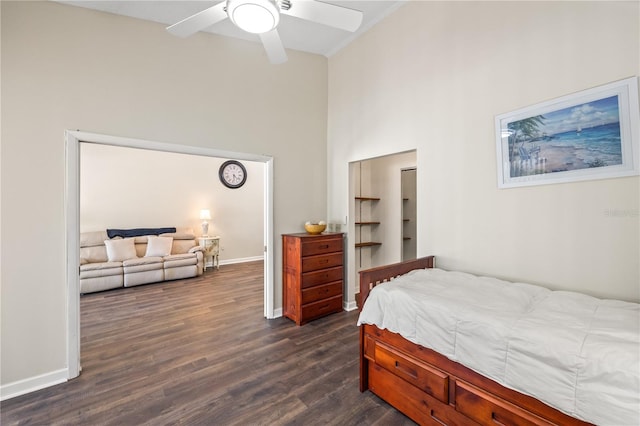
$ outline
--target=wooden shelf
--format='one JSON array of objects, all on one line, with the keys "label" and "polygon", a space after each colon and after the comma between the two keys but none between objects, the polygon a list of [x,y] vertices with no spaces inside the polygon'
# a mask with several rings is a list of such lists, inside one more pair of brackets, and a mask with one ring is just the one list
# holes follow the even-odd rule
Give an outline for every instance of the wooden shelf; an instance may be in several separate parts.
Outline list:
[{"label": "wooden shelf", "polygon": [[356,243],[355,246],[357,248],[368,247],[379,246],[383,243],[375,242],[363,242],[359,243]]},{"label": "wooden shelf", "polygon": [[[367,241],[363,242],[355,242],[355,248],[372,247],[379,246],[383,243],[377,242],[372,242]],[[380,200],[380,198],[376,197],[355,196],[355,201],[368,201],[375,202]],[[376,225],[380,225],[381,222],[377,221],[359,221],[354,223],[356,225],[363,226],[370,225],[374,226]],[[362,209],[360,212],[360,218],[362,213]]]}]

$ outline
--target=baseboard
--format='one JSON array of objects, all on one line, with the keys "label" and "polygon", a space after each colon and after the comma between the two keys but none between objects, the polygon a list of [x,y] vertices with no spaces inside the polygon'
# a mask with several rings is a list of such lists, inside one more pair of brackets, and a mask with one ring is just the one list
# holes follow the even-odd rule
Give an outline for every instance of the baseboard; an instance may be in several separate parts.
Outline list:
[{"label": "baseboard", "polygon": [[265,259],[263,255],[262,256],[258,256],[243,258],[239,258],[220,261],[220,265],[224,265],[242,263],[257,261],[261,261]]},{"label": "baseboard", "polygon": [[283,316],[283,308],[276,308],[278,309],[274,309],[274,317],[272,318],[279,318]]},{"label": "baseboard", "polygon": [[68,369],[65,368],[48,373],[10,383],[0,386],[0,401],[2,401],[29,393],[65,382],[68,380]]},{"label": "baseboard", "polygon": [[357,303],[354,301],[348,302],[344,302],[343,300],[343,309],[346,311],[352,311],[358,309]]}]

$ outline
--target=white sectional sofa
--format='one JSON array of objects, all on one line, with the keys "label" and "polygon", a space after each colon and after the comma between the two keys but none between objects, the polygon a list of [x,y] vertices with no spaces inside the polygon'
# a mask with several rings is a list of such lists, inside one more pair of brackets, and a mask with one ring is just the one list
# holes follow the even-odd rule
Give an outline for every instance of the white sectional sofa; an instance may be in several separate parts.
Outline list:
[{"label": "white sectional sofa", "polygon": [[175,232],[163,233],[156,235],[142,235],[126,238],[119,237],[109,238],[107,231],[88,232],[80,234],[80,294],[89,293],[122,287],[129,287],[144,284],[193,277],[202,275],[204,270],[203,249],[199,246],[195,236],[190,228],[176,228]]}]

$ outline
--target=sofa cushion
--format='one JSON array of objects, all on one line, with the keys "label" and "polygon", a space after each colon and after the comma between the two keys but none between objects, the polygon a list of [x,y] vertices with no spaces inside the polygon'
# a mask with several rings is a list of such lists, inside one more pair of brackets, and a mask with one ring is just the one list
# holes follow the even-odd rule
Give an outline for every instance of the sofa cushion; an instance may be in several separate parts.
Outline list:
[{"label": "sofa cushion", "polygon": [[196,240],[183,240],[174,238],[172,248],[171,254],[183,254],[188,253],[189,249],[199,244]]},{"label": "sofa cushion", "polygon": [[107,255],[110,262],[122,261],[133,258],[137,257],[133,238],[127,238],[123,239],[104,240],[104,243],[106,247]]},{"label": "sofa cushion", "polygon": [[197,255],[194,253],[187,253],[185,254],[177,254],[166,256],[164,258],[164,268],[166,269],[197,264]]},{"label": "sofa cushion", "polygon": [[[163,263],[155,263],[153,264],[144,264],[140,265],[128,266],[123,267],[124,271],[125,281],[125,287],[126,285],[126,277],[131,274],[152,271],[158,271],[163,269]],[[154,281],[161,281],[162,279],[158,280],[157,278],[154,278]]]},{"label": "sofa cushion", "polygon": [[149,236],[148,239],[145,257],[153,257],[158,256],[162,257],[171,254],[172,245],[173,239],[172,237],[165,237]]},{"label": "sofa cushion", "polygon": [[90,278],[103,277],[123,275],[123,268],[121,262],[101,262],[99,263],[93,263],[81,265],[80,270],[80,278],[81,280]]},{"label": "sofa cushion", "polygon": [[196,238],[194,234],[189,232],[175,232],[173,233],[166,233],[159,235],[162,237],[171,237],[175,240],[195,240],[195,237]]},{"label": "sofa cushion", "polygon": [[164,261],[162,257],[154,256],[156,257],[142,257],[138,258],[128,259],[122,262],[123,267],[128,267],[141,265],[154,264],[160,264]]},{"label": "sofa cushion", "polygon": [[[142,283],[145,280],[136,280],[132,281],[127,279],[128,274],[159,270],[163,270],[163,259],[160,257],[142,257],[144,258],[130,259],[123,262],[123,266],[125,277],[125,286],[134,282],[138,284]],[[162,278],[158,279],[156,275],[153,275],[148,278],[154,281],[145,281],[148,282],[162,281]]]},{"label": "sofa cushion", "polygon": [[80,271],[86,271],[93,270],[106,269],[117,268],[122,267],[122,262],[96,262],[94,263],[86,263],[81,265],[80,267]]},{"label": "sofa cushion", "polygon": [[108,237],[106,231],[94,231],[92,232],[82,232],[80,235],[80,239],[79,243],[81,248],[86,247],[104,246],[104,242]]}]

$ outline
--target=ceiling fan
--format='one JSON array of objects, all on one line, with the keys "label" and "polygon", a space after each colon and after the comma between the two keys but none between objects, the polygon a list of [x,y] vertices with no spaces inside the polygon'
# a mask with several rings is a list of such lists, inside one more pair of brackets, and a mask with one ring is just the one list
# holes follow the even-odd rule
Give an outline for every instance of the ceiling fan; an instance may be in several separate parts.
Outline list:
[{"label": "ceiling fan", "polygon": [[287,61],[287,56],[279,35],[277,29],[281,13],[306,20],[348,31],[355,32],[361,25],[363,13],[360,11],[313,0],[226,0],[217,4],[168,27],[167,31],[177,36],[186,37],[228,18],[239,28],[247,32],[259,35],[271,64],[278,64]]}]

